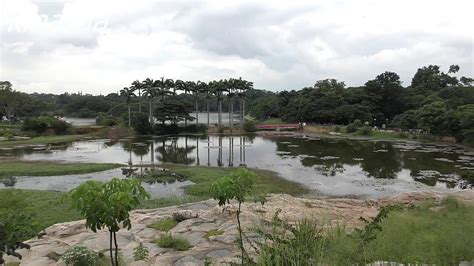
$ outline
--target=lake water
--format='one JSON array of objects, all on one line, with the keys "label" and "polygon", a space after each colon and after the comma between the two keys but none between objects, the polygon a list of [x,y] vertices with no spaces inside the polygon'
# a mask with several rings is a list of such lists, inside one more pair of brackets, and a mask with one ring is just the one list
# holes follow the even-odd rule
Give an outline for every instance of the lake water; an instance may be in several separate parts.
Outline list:
[{"label": "lake water", "polygon": [[[411,142],[395,142],[349,139],[322,138],[301,135],[299,136],[170,136],[147,138],[126,139],[118,141],[102,140],[80,141],[65,145],[51,146],[45,151],[29,149],[19,149],[8,152],[27,160],[58,160],[72,162],[118,163],[140,165],[156,164],[161,162],[191,165],[204,165],[226,167],[235,167],[242,165],[276,171],[284,178],[302,183],[324,195],[337,196],[377,197],[398,194],[402,192],[426,190],[442,190],[457,189],[468,184],[462,180],[462,175],[467,171],[474,170],[474,152],[459,147]],[[88,176],[93,179],[93,174]]]}]

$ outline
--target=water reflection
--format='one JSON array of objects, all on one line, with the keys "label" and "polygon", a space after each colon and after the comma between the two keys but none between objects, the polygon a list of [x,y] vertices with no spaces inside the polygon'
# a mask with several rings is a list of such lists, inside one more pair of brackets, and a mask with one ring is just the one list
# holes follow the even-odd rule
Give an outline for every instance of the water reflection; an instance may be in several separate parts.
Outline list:
[{"label": "water reflection", "polygon": [[[106,162],[127,164],[132,170],[138,165],[146,165],[165,162],[192,165],[202,165],[226,167],[233,167],[244,165],[276,171],[286,178],[310,185],[318,189],[333,192],[350,192],[354,190],[364,190],[368,180],[401,180],[409,182],[418,181],[430,186],[454,188],[464,172],[474,170],[474,153],[457,147],[409,142],[364,141],[360,140],[320,138],[309,136],[292,137],[262,136],[212,136],[190,135],[188,136],[164,136],[160,137],[127,139],[116,141],[100,140],[75,142],[69,145],[50,147],[42,151],[27,148],[8,151],[29,160],[61,160],[79,162]],[[130,174],[144,175],[142,167]]]}]

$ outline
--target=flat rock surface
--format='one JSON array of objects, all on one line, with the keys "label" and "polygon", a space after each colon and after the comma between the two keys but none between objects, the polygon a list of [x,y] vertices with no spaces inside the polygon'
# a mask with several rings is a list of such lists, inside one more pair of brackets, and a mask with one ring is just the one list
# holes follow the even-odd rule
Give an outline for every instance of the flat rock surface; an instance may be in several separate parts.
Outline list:
[{"label": "flat rock surface", "polygon": [[[121,229],[117,234],[117,238],[120,250],[130,265],[202,265],[210,261],[216,265],[239,261],[239,253],[235,242],[237,233],[235,217],[237,207],[235,203],[223,208],[218,206],[216,201],[208,200],[202,202],[163,208],[144,210],[136,210],[131,213],[132,230]],[[260,224],[265,220],[270,221],[275,213],[279,211],[279,217],[294,223],[304,218],[316,219],[322,224],[333,223],[340,223],[351,229],[360,225],[359,217],[370,218],[374,217],[378,212],[379,207],[395,203],[410,204],[429,199],[439,201],[448,196],[452,196],[466,202],[474,203],[474,190],[449,193],[430,192],[406,193],[393,197],[374,200],[350,199],[319,199],[297,198],[282,194],[273,194],[268,197],[268,201],[263,207],[256,203],[244,203],[241,218],[245,231]],[[23,249],[18,252],[24,255],[20,265],[65,265],[61,260],[56,261],[51,258],[51,253],[63,254],[65,250],[74,245],[83,245],[95,251],[103,251],[108,249],[108,231],[102,231],[95,233],[85,228],[85,220],[56,224],[46,229],[46,234],[40,239],[33,239],[25,242],[32,246],[30,250]],[[161,220],[176,216],[179,211],[186,219],[180,222],[168,232],[175,236],[186,238],[193,247],[186,251],[178,251],[159,247],[151,242],[166,233],[146,226]],[[132,250],[141,243],[150,250],[150,257],[147,262],[134,262]],[[207,232],[214,229],[223,230],[223,234],[206,237]],[[16,259],[7,255],[7,261]]]}]

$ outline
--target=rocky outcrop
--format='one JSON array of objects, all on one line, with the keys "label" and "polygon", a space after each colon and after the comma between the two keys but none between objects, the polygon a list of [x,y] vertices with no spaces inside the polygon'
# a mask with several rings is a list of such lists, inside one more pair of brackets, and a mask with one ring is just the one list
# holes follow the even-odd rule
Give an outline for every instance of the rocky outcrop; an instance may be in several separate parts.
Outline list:
[{"label": "rocky outcrop", "polygon": [[[237,248],[235,241],[237,232],[235,219],[236,205],[230,205],[223,209],[213,199],[201,202],[158,209],[132,211],[131,216],[133,226],[131,230],[121,230],[117,235],[119,247],[124,256],[131,265],[204,265],[205,261],[211,261],[215,264],[223,264],[239,261]],[[295,222],[304,218],[316,219],[322,222],[334,224],[338,223],[343,224],[348,228],[353,228],[360,225],[359,217],[370,218],[376,215],[380,206],[397,203],[410,204],[429,199],[439,201],[450,195],[466,202],[474,203],[474,191],[465,191],[446,194],[430,192],[401,194],[395,197],[372,200],[350,199],[319,199],[297,198],[287,195],[278,194],[270,195],[267,203],[263,206],[256,203],[244,203],[242,214],[243,227],[247,230],[258,225],[264,220],[271,220],[276,211],[280,212],[279,217]],[[75,245],[83,245],[95,251],[103,251],[108,249],[108,232],[102,231],[95,233],[85,228],[84,220],[66,223],[56,224],[46,229],[41,239],[35,239],[27,241],[32,249],[18,251],[24,256],[21,265],[65,265],[60,261],[55,261],[68,248]],[[169,233],[186,239],[193,247],[186,251],[176,251],[172,249],[161,248],[152,242],[165,233],[146,226],[161,220],[172,218],[180,221]],[[133,249],[141,243],[150,250],[150,259],[146,262],[133,262]],[[211,230],[220,234],[208,234]],[[8,260],[15,260],[11,256]]]}]

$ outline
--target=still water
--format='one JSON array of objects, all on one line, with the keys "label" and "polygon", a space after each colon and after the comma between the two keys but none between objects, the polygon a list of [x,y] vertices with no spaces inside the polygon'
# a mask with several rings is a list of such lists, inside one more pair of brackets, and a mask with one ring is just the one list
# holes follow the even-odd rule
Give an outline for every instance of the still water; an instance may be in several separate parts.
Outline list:
[{"label": "still water", "polygon": [[45,151],[29,149],[19,149],[8,152],[27,160],[58,160],[70,162],[96,162],[144,165],[166,163],[228,167],[235,167],[242,165],[276,171],[284,178],[302,183],[324,195],[341,196],[378,197],[410,191],[459,189],[467,183],[461,179],[466,171],[474,170],[474,153],[459,147],[411,142],[394,142],[348,139],[321,138],[303,135],[291,136],[191,136],[169,136],[146,138],[125,139],[118,141],[102,140],[80,141],[69,144],[48,147]]}]

